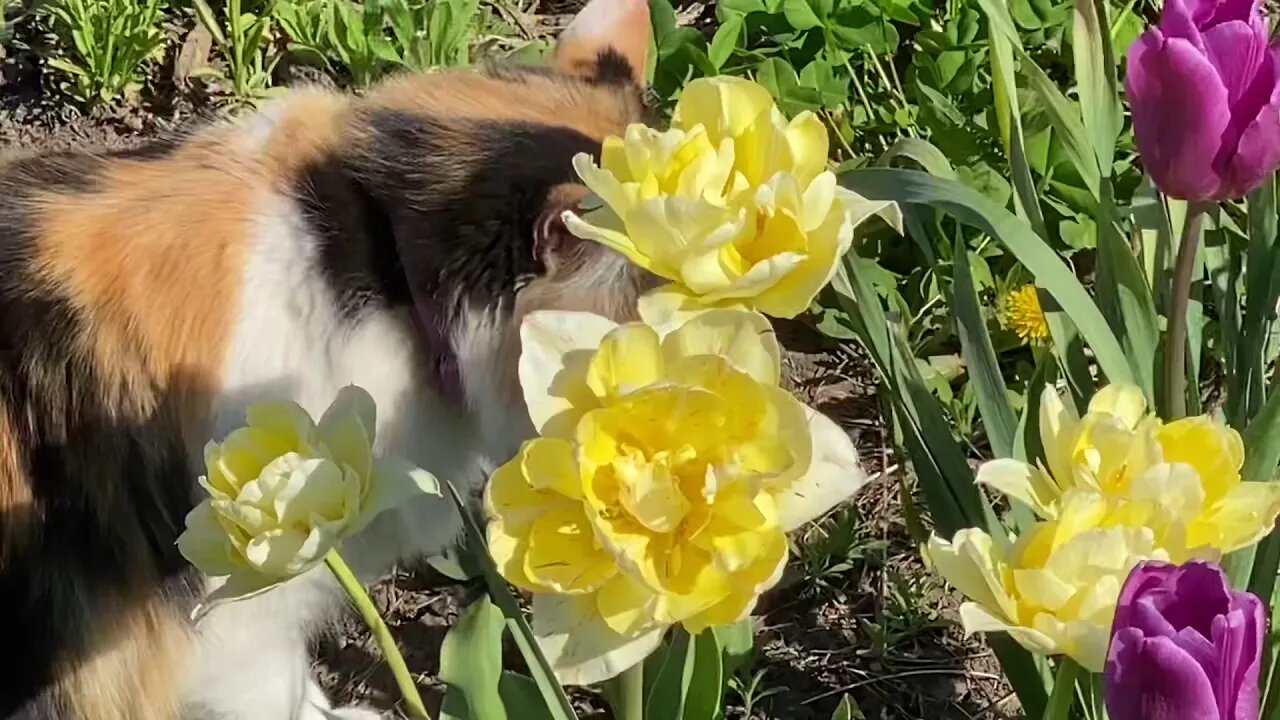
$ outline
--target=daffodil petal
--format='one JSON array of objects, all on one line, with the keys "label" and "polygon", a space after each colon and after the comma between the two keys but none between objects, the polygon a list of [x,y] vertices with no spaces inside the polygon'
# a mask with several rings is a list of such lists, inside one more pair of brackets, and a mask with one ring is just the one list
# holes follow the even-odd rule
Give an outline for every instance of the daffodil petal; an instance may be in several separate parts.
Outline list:
[{"label": "daffodil petal", "polygon": [[713,355],[725,358],[738,369],[763,383],[778,384],[781,371],[781,352],[771,322],[760,314],[740,309],[713,309],[695,316],[663,339],[662,346],[668,357],[691,357],[701,355]]},{"label": "daffodil petal", "polygon": [[642,323],[630,323],[611,330],[602,340],[588,367],[586,382],[598,398],[605,398],[623,395],[658,381],[662,378],[663,362],[660,337],[652,328]]},{"label": "daffodil petal", "polygon": [[935,535],[931,536],[924,550],[925,558],[941,576],[968,598],[993,613],[997,612],[1010,619],[1016,614],[1008,591],[1001,579],[1003,563],[1001,558],[997,556],[992,539],[988,534],[976,528],[967,528],[957,532],[952,541],[947,541]]},{"label": "daffodil petal", "polygon": [[1135,428],[1146,412],[1147,406],[1146,399],[1139,387],[1125,384],[1113,383],[1099,390],[1090,401],[1088,408],[1089,413],[1108,413],[1118,418],[1130,429]]},{"label": "daffodil petal", "polygon": [[661,626],[632,636],[622,635],[609,628],[597,611],[595,595],[566,595],[537,593],[532,597],[532,628],[540,648],[560,682],[571,685],[589,685],[610,679],[641,662],[659,646],[666,628]]},{"label": "daffodil petal", "polygon": [[870,481],[860,463],[856,449],[849,435],[828,417],[813,409],[804,407],[813,448],[808,471],[790,486],[778,492],[775,497],[781,527],[788,532],[824,514],[851,497]]},{"label": "daffodil petal", "polygon": [[709,308],[701,299],[675,284],[667,284],[647,293],[639,298],[638,311],[642,320],[663,335],[683,325]]},{"label": "daffodil petal", "polygon": [[1027,463],[1007,458],[1003,458],[984,463],[978,470],[976,481],[1020,502],[1042,518],[1051,519],[1057,516],[1057,505],[1061,497],[1061,491],[1045,473]]},{"label": "daffodil petal", "polygon": [[603,317],[588,312],[536,311],[525,317],[520,328],[522,347],[518,368],[518,374],[531,420],[540,433],[546,435],[547,425],[556,419],[558,428],[571,429],[581,415],[596,405],[593,394],[587,385],[586,378],[590,360],[603,338],[618,325]]}]

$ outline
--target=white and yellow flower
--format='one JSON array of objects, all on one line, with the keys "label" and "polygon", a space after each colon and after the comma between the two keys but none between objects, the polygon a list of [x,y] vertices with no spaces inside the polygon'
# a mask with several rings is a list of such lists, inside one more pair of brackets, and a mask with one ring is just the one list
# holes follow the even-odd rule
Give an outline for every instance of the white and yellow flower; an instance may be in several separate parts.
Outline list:
[{"label": "white and yellow flower", "polygon": [[542,436],[525,444],[517,458],[494,473],[486,493],[490,548],[505,578],[534,595],[533,627],[562,681],[582,685],[612,677],[652,652],[669,626],[682,623],[690,632],[734,623],[748,614],[760,593],[777,582],[787,557],[786,532],[820,515],[855,492],[866,480],[848,436],[829,420],[799,403],[779,387],[779,350],[766,319],[749,311],[725,309],[704,312],[670,332],[641,322],[622,325],[585,313],[537,312],[525,320],[520,374],[530,415]]},{"label": "white and yellow flower", "polygon": [[296,403],[262,403],[249,407],[246,426],[231,433],[222,443],[210,442],[204,451],[207,474],[199,479],[209,496],[188,514],[178,545],[182,555],[206,576],[224,579],[209,601],[239,598],[266,590],[315,566],[344,539],[363,529],[376,515],[422,493],[440,495],[436,480],[427,472],[397,459],[374,457],[375,407],[372,398],[362,389],[352,386],[343,389],[318,424]]},{"label": "white and yellow flower", "polygon": [[976,480],[1029,507],[1042,520],[1013,543],[997,543],[977,529],[962,530],[951,542],[933,537],[924,552],[942,575],[968,597],[960,615],[968,632],[1004,630],[1030,650],[1047,654],[1066,653],[1095,672],[1101,668],[1114,606],[1127,571],[1144,558],[1180,563],[1195,559],[1212,560],[1260,541],[1273,527],[1280,512],[1280,484],[1243,482],[1240,473],[1245,454],[1239,434],[1203,415],[1165,423],[1149,412],[1139,388],[1112,384],[1096,394],[1083,418],[1050,387],[1040,399],[1040,432],[1046,463],[1034,466],[1008,458],[984,463]]},{"label": "white and yellow flower", "polygon": [[815,115],[806,112],[787,122],[763,86],[742,78],[718,77],[692,81],[681,94],[671,128],[663,133],[640,125],[631,126],[624,136],[606,139],[598,166],[585,154],[575,158],[575,168],[585,184],[597,195],[603,205],[580,216],[568,212],[564,218],[571,232],[614,248],[638,265],[672,282],[658,293],[668,314],[702,307],[747,306],[776,317],[791,318],[803,312],[832,277],[839,260],[851,246],[855,227],[872,214],[880,214],[900,229],[900,218],[894,203],[867,200],[839,186],[833,173],[825,170],[828,154],[827,130]]}]

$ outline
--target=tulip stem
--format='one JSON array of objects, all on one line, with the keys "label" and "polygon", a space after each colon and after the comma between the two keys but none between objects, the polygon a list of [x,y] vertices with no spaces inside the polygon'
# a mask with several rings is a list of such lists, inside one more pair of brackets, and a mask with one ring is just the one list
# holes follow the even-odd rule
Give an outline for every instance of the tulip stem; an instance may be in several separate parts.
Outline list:
[{"label": "tulip stem", "polygon": [[622,714],[619,720],[644,720],[644,661],[637,663],[622,674],[620,685],[622,696]]},{"label": "tulip stem", "polygon": [[1188,204],[1180,245],[1175,262],[1171,293],[1165,361],[1166,416],[1169,421],[1185,417],[1187,410],[1187,385],[1186,348],[1188,331],[1187,314],[1193,277],[1200,241],[1204,215],[1213,206],[1209,203],[1192,202]]},{"label": "tulip stem", "polygon": [[379,646],[391,670],[411,717],[415,720],[431,720],[418,691],[416,684],[390,632],[363,586],[336,550],[331,550],[325,557],[325,562],[353,603]]}]

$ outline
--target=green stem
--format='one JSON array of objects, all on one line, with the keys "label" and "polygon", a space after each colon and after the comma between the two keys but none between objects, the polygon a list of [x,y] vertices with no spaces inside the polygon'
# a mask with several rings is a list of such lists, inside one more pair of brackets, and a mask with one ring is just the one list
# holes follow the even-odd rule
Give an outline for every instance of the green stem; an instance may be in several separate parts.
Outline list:
[{"label": "green stem", "polygon": [[619,720],[644,720],[644,662],[640,661],[621,675],[622,714]]},{"label": "green stem", "polygon": [[1164,370],[1168,420],[1175,420],[1186,416],[1187,372],[1186,362],[1187,318],[1191,287],[1199,246],[1204,216],[1211,204],[1194,202],[1188,205],[1173,275]]},{"label": "green stem", "polygon": [[377,642],[391,670],[411,717],[417,720],[431,720],[405,662],[389,630],[360,582],[335,549],[325,555],[325,562],[353,603]]}]

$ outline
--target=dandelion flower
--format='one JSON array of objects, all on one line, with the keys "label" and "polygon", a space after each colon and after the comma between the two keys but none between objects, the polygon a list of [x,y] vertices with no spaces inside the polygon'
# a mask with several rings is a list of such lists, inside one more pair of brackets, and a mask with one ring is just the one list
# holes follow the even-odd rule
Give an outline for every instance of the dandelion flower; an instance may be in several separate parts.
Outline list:
[{"label": "dandelion flower", "polygon": [[1013,330],[1024,342],[1035,344],[1045,344],[1051,336],[1046,317],[1040,305],[1036,287],[1032,284],[1027,284],[1006,294],[1004,317],[1006,326]]}]

